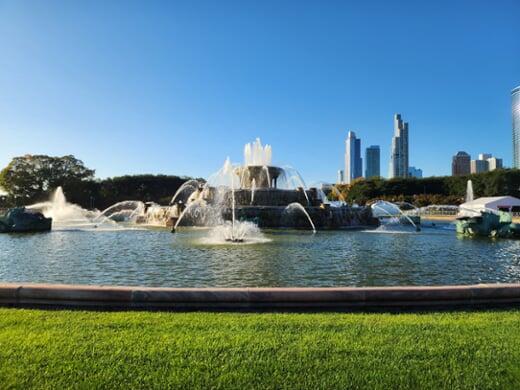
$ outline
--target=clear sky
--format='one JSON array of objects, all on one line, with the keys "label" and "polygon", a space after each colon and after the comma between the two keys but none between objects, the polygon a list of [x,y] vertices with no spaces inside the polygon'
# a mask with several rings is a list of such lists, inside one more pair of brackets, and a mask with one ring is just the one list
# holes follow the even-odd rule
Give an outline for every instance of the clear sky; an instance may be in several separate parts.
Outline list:
[{"label": "clear sky", "polygon": [[243,145],[257,137],[272,145],[274,163],[294,165],[308,181],[335,181],[337,169],[343,168],[344,140],[348,130],[354,130],[362,139],[362,148],[378,143],[382,149],[382,173],[387,175],[393,114],[398,111],[410,124],[410,164],[422,168],[426,176],[450,174],[452,155],[462,149],[474,156],[482,151],[495,154],[511,165],[511,89],[520,83],[520,0],[473,1],[274,1],[90,1],[0,1],[0,166],[5,166],[13,156],[27,154],[76,155],[101,177],[138,173],[182,174],[203,177],[218,169],[228,155],[235,162],[242,161]]}]

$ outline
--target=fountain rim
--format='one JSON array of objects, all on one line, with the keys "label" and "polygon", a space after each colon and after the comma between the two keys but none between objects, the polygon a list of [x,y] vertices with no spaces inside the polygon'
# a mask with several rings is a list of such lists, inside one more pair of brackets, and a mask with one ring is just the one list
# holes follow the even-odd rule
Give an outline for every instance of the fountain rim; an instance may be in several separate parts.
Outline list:
[{"label": "fountain rim", "polygon": [[483,309],[502,307],[518,307],[520,303],[520,284],[492,284],[424,286],[358,287],[255,287],[233,288],[189,288],[56,284],[20,283],[0,283],[0,306],[9,307],[97,310],[157,310],[180,311],[331,311],[402,311],[419,310],[434,311],[472,308]]}]

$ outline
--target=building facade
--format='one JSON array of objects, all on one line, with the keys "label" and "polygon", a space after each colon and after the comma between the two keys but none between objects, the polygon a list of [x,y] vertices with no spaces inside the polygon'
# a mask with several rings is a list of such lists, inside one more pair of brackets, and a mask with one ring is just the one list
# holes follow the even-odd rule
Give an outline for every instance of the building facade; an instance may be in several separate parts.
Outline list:
[{"label": "building facade", "polygon": [[499,169],[503,168],[503,163],[502,159],[494,157],[491,157],[487,159],[488,163],[488,170],[491,171],[496,170],[494,169]]},{"label": "building facade", "polygon": [[361,146],[361,140],[357,138],[355,132],[349,130],[346,141],[345,163],[344,182],[349,185],[355,179],[362,176],[362,169]]},{"label": "building facade", "polygon": [[394,135],[392,139],[391,152],[390,167],[389,178],[398,177],[408,177],[409,159],[409,147],[408,126],[408,122],[403,122],[400,114],[394,114]]},{"label": "building facade", "polygon": [[424,177],[423,176],[423,172],[422,169],[414,167],[415,166],[410,166],[409,169],[408,174],[409,172],[409,177],[420,178]]},{"label": "building facade", "polygon": [[471,160],[471,173],[473,174],[487,172],[489,169],[489,164],[487,160],[484,160],[478,159],[476,160]]},{"label": "building facade", "polygon": [[478,154],[479,158],[476,160],[471,160],[471,173],[479,173],[491,171],[503,168],[503,162],[501,158],[494,157],[490,154],[486,153]]},{"label": "building facade", "polygon": [[511,94],[512,100],[512,130],[513,152],[513,168],[520,169],[520,85],[512,90]]},{"label": "building facade", "polygon": [[469,175],[471,172],[471,158],[469,154],[463,151],[459,151],[452,159],[452,176],[460,176]]},{"label": "building facade", "polygon": [[373,145],[365,149],[365,177],[368,178],[373,177],[377,177],[381,176],[380,171],[380,147],[377,145]]}]

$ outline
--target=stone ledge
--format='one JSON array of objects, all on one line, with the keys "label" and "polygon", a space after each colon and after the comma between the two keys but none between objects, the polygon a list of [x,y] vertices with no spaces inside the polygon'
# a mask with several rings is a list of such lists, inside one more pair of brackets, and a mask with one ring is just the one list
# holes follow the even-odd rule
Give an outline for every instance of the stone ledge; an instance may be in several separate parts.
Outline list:
[{"label": "stone ledge", "polygon": [[346,287],[316,288],[161,288],[47,284],[5,283],[0,285],[0,306],[18,307],[65,308],[88,309],[123,310],[135,309],[144,310],[168,310],[265,311],[273,310],[302,311],[339,311],[380,309],[385,310],[430,310],[464,308],[520,307],[520,284],[498,284],[453,286]]}]

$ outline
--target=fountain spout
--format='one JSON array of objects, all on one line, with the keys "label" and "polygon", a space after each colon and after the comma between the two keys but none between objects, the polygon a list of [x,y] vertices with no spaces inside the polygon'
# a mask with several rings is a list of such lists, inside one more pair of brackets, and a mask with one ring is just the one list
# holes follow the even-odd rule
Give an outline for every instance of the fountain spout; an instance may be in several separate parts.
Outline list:
[{"label": "fountain spout", "polygon": [[470,202],[474,200],[474,195],[472,181],[468,179],[467,184],[466,195],[465,200],[466,202]]}]

